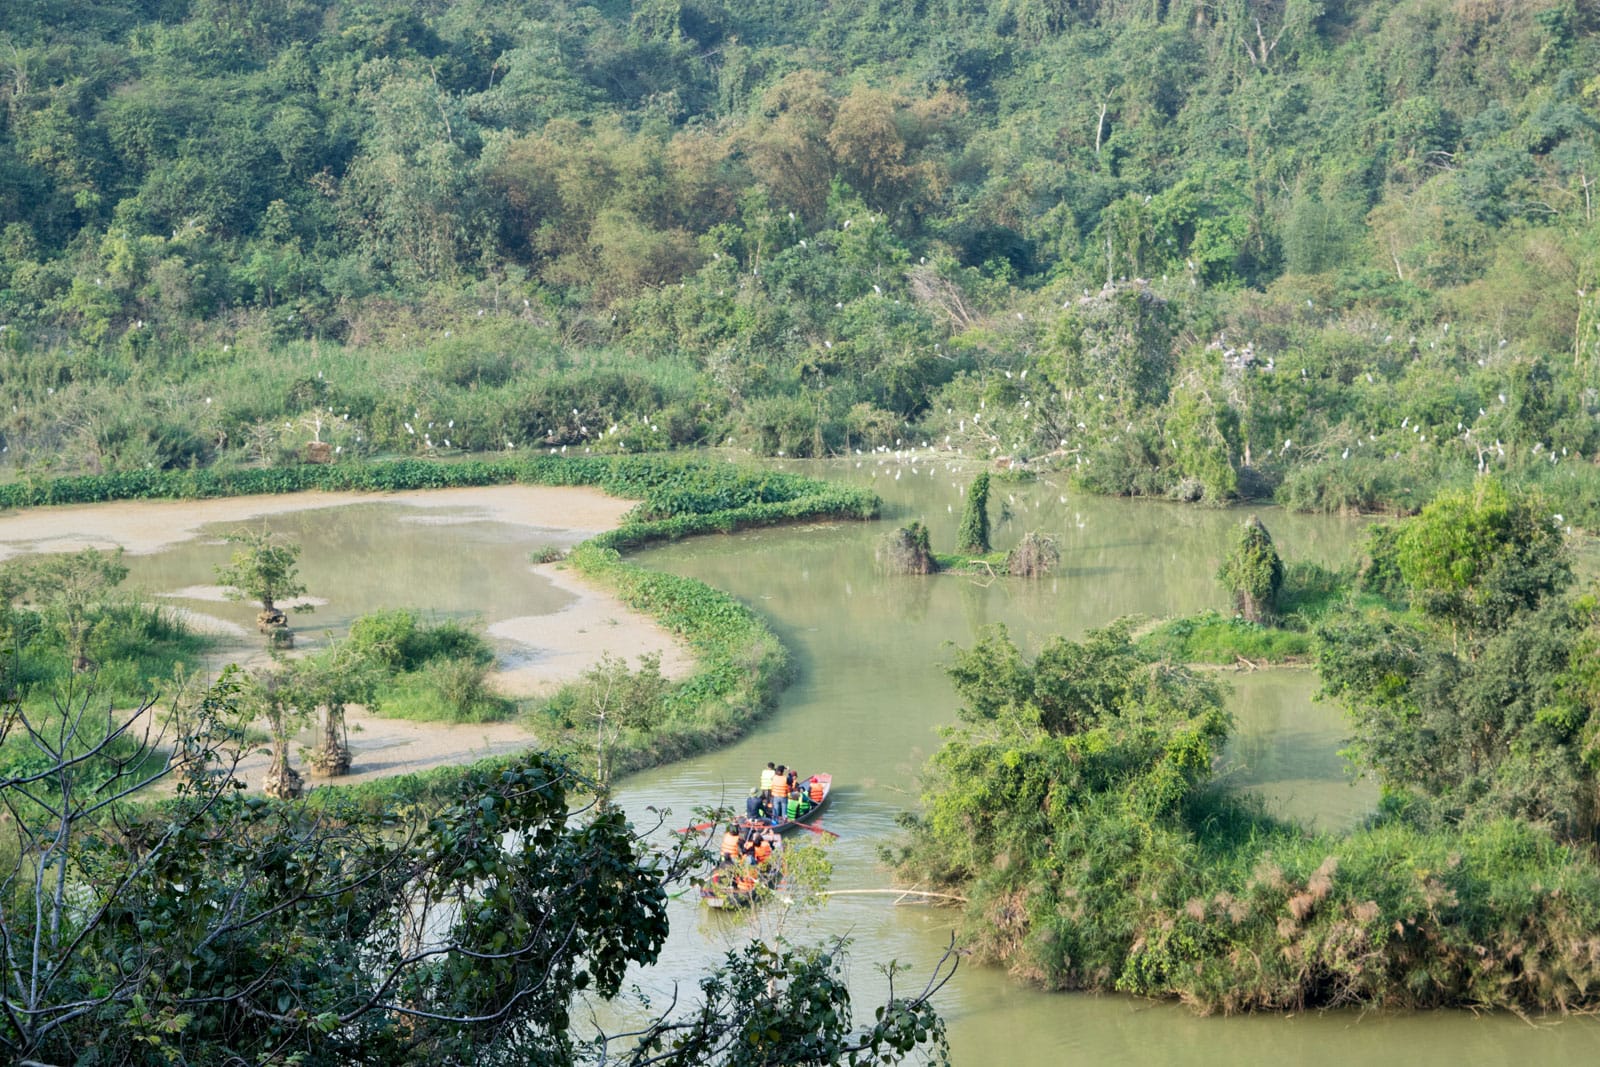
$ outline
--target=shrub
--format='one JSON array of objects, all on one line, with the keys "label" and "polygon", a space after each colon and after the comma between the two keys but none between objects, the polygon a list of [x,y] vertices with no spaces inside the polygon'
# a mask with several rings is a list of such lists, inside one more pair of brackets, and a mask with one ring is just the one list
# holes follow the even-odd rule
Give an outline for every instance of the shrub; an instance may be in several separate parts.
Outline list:
[{"label": "shrub", "polygon": [[440,657],[429,660],[420,672],[427,691],[436,698],[447,719],[456,722],[486,722],[507,717],[511,710],[510,702],[492,692],[487,685],[488,664],[469,657]]},{"label": "shrub", "polygon": [[886,535],[880,543],[877,553],[878,560],[891,574],[929,575],[937,572],[939,568],[931,549],[928,530],[919,522],[914,522],[908,527],[902,527]]},{"label": "shrub", "polygon": [[1059,547],[1053,538],[1030,531],[1024,535],[1020,542],[1008,555],[1006,561],[1006,572],[1012,576],[1034,579],[1043,578],[1056,567],[1060,559]]}]

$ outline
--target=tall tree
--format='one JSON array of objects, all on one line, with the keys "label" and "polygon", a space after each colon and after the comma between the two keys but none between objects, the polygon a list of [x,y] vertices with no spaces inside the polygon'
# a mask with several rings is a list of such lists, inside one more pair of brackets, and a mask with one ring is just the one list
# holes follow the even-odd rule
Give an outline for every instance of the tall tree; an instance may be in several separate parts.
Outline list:
[{"label": "tall tree", "polygon": [[990,526],[987,511],[990,476],[989,471],[980,471],[975,477],[966,495],[957,535],[957,551],[964,554],[984,554],[990,551]]}]

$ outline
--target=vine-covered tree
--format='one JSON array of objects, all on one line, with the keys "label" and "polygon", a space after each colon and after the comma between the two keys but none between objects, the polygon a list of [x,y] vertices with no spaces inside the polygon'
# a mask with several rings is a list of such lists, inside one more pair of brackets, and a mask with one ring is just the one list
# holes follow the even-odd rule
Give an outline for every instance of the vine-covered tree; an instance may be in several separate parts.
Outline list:
[{"label": "vine-covered tree", "polygon": [[957,549],[959,553],[971,555],[985,554],[990,551],[990,528],[987,510],[990,476],[989,471],[981,471],[975,477],[967,492],[957,534]]},{"label": "vine-covered tree", "polygon": [[928,575],[938,572],[938,564],[932,552],[929,531],[921,522],[914,522],[908,526],[899,528],[885,536],[879,548],[878,558],[889,572],[899,574]]},{"label": "vine-covered tree", "polygon": [[1283,581],[1284,568],[1269,533],[1258,517],[1251,515],[1240,529],[1233,547],[1225,559],[1218,576],[1234,596],[1236,611],[1247,621],[1259,623],[1269,620],[1275,611],[1276,598]]}]

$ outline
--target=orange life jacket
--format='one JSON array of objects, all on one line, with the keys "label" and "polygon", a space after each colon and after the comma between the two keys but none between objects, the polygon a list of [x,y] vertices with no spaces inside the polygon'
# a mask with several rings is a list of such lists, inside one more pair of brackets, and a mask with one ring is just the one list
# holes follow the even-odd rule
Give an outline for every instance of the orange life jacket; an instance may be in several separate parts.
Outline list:
[{"label": "orange life jacket", "polygon": [[721,843],[721,854],[726,857],[733,858],[737,856],[739,851],[739,838],[731,829],[726,831]]},{"label": "orange life jacket", "polygon": [[765,863],[770,857],[773,851],[771,845],[764,840],[755,845],[754,854],[757,863]]},{"label": "orange life jacket", "polygon": [[810,781],[809,788],[809,795],[813,804],[820,804],[825,794],[824,788],[821,782],[814,778]]},{"label": "orange life jacket", "polygon": [[789,783],[786,777],[775,777],[773,780],[771,790],[774,797],[779,798],[787,798],[789,794],[790,788]]}]

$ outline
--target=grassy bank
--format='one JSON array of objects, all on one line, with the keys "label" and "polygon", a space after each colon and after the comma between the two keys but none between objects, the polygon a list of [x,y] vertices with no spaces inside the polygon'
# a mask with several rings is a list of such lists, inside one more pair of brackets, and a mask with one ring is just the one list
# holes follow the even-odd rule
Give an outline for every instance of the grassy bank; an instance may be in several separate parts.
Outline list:
[{"label": "grassy bank", "polygon": [[[794,521],[872,517],[880,504],[874,494],[800,476],[693,458],[649,456],[562,457],[547,455],[445,463],[411,460],[238,470],[147,471],[0,485],[0,506],[22,507],[132,499],[181,499],[318,490],[388,491],[511,484],[593,486],[615,496],[640,500],[618,527],[578,546],[569,558],[574,570],[610,589],[688,643],[697,657],[693,675],[669,689],[648,723],[626,729],[610,759],[614,773],[625,773],[683,757],[736,738],[772,706],[792,675],[788,653],[761,617],[732,597],[695,580],[646,570],[624,560],[620,551],[678,538]],[[376,802],[449,797],[464,769],[456,767],[397,777],[351,790]],[[584,745],[564,732],[550,747],[576,755]],[[403,705],[408,718],[438,718],[417,709],[415,699]]]}]

